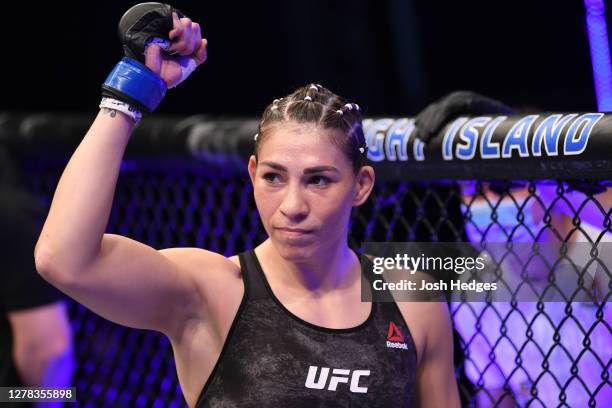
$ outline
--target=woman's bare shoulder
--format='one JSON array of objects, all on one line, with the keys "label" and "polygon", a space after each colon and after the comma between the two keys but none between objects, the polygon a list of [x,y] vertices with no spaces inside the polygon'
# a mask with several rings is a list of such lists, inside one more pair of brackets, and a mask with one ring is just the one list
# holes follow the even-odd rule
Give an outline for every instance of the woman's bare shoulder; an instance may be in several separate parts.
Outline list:
[{"label": "woman's bare shoulder", "polygon": [[216,252],[200,248],[188,247],[181,248],[172,248],[159,251],[181,269],[185,271],[196,279],[230,279],[240,277],[240,264],[238,260],[238,256],[227,257]]},{"label": "woman's bare shoulder", "polygon": [[218,327],[225,327],[226,320],[230,317],[225,311],[231,303],[239,304],[242,298],[244,289],[239,262],[233,261],[239,257],[227,257],[219,253],[199,248],[173,248],[160,251],[191,277],[203,302],[201,306],[200,322],[215,322]]}]

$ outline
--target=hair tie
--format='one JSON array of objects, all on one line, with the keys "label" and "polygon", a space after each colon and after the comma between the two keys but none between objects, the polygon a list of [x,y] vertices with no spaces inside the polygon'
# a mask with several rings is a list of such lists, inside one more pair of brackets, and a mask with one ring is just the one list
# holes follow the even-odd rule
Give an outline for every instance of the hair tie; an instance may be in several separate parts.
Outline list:
[{"label": "hair tie", "polygon": [[254,136],[254,141],[257,141],[259,135],[257,132]]},{"label": "hair tie", "polygon": [[336,110],[336,113],[340,114],[342,116],[344,112],[341,110]]},{"label": "hair tie", "polygon": [[312,98],[309,96],[307,96],[303,99],[306,101],[312,101]]},{"label": "hair tie", "polygon": [[360,147],[359,150],[362,155],[365,151],[365,148],[364,147]]},{"label": "hair tie", "polygon": [[314,84],[310,86],[309,89],[309,90],[314,88],[315,91],[318,91],[318,89],[317,85]]},{"label": "hair tie", "polygon": [[348,110],[352,110],[353,108],[353,104],[349,103],[348,103],[344,105],[347,109],[348,107]]}]

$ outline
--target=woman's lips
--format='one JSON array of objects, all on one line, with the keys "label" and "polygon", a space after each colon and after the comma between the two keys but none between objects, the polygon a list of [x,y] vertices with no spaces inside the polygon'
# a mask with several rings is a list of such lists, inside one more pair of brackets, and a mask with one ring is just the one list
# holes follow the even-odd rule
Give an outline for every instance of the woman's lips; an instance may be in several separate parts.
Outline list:
[{"label": "woman's lips", "polygon": [[277,228],[277,230],[281,232],[284,235],[288,237],[293,237],[297,238],[298,237],[303,237],[313,232],[310,230],[299,229],[285,228]]}]

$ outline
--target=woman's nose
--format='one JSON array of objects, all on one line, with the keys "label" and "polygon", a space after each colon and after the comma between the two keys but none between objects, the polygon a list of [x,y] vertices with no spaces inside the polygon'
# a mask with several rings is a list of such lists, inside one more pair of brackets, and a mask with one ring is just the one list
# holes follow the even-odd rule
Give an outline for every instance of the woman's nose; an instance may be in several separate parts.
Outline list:
[{"label": "woman's nose", "polygon": [[295,186],[288,186],[280,206],[279,209],[283,215],[293,220],[296,219],[304,218],[308,213],[309,208],[306,200],[299,186],[293,185]]}]

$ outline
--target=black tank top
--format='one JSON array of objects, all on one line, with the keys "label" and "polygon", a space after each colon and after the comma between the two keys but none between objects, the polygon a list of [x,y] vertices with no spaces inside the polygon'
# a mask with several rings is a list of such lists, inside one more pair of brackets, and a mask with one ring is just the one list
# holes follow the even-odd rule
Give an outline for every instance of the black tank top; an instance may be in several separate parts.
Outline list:
[{"label": "black tank top", "polygon": [[[217,362],[198,399],[197,408],[239,407],[411,407],[414,403],[416,372],[416,349],[408,327],[395,302],[373,302],[369,317],[355,328],[333,329],[314,325],[305,321],[288,311],[274,295],[268,283],[254,250],[239,254],[245,292]],[[370,267],[361,270],[368,279],[372,279]],[[362,256],[362,265],[370,260]]]}]

